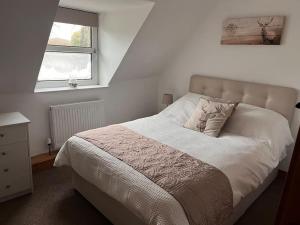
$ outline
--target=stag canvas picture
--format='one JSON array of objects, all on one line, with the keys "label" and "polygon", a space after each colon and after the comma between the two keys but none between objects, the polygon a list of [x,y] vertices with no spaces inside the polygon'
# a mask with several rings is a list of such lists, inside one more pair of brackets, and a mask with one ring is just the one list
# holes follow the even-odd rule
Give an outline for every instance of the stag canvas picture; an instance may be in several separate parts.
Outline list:
[{"label": "stag canvas picture", "polygon": [[223,26],[223,33],[221,43],[231,45],[280,45],[281,41],[282,32],[284,27],[285,17],[281,16],[264,16],[262,17],[258,17],[236,18],[231,18],[224,21]]}]

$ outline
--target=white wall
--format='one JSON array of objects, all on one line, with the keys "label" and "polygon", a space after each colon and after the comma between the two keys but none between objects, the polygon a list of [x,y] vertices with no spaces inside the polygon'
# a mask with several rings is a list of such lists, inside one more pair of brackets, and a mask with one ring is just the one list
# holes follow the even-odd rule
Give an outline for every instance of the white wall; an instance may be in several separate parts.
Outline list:
[{"label": "white wall", "polygon": [[67,91],[63,92],[26,94],[4,94],[0,95],[0,112],[7,112],[18,111],[22,113],[31,120],[30,129],[30,137],[31,155],[39,154],[47,151],[46,138],[50,136],[48,109],[49,105],[77,102],[98,99],[103,99],[105,106],[105,114],[106,124],[119,123],[154,114],[156,112],[157,94],[154,90],[157,88],[157,78],[154,77],[120,82],[115,82],[108,88],[85,90]]},{"label": "white wall", "polygon": [[[188,90],[189,79],[192,74],[199,74],[215,76],[233,79],[266,83],[286,86],[300,89],[300,77],[299,73],[300,69],[299,59],[300,45],[300,33],[299,26],[300,16],[299,11],[300,5],[300,1],[294,0],[246,0],[242,1],[238,0],[219,0],[215,6],[203,20],[198,20],[198,25],[193,34],[190,38],[186,40],[185,44],[170,60],[168,64],[162,72],[162,76],[159,81],[159,102],[163,92],[169,92],[173,93],[178,97],[184,95]],[[281,46],[232,46],[220,45],[220,41],[222,30],[222,21],[228,17],[255,16],[261,15],[283,15],[287,16],[287,21]],[[300,118],[298,113],[292,125],[294,135],[296,135],[299,126]]]},{"label": "white wall", "polygon": [[136,35],[142,26],[147,17],[151,10],[154,4],[153,2],[149,2],[139,6],[111,11],[101,12],[99,20],[99,38],[100,54],[99,61],[100,83],[101,85],[105,85],[109,84],[110,80],[114,75],[122,60],[134,39]]},{"label": "white wall", "polygon": [[[0,44],[0,113],[4,112],[19,111],[29,118],[32,122],[30,125],[30,137],[31,155],[35,155],[47,151],[46,139],[50,136],[48,111],[49,105],[83,101],[97,99],[103,99],[105,103],[106,124],[122,122],[150,115],[156,112],[156,107],[157,91],[152,91],[157,89],[156,77],[152,78],[134,79],[128,81],[118,82],[112,82],[109,88],[85,90],[67,91],[52,93],[33,93],[34,88],[40,65],[45,50],[51,27],[56,11],[58,0],[32,0],[24,1],[10,0],[0,4],[0,22],[3,32],[0,36],[1,39]],[[124,1],[120,0],[113,3],[108,14],[103,13],[110,16],[103,18],[103,27],[102,32],[113,31],[115,42],[106,47],[111,49],[103,48],[104,50],[117,52],[123,54],[120,58],[116,57],[120,62],[153,5],[153,2],[138,0],[130,0]],[[86,1],[70,0],[72,1],[63,1],[71,4],[79,3],[91,7],[95,10],[103,10],[103,4],[108,8],[109,1],[100,1],[90,0],[88,5]],[[100,44],[105,45],[107,40],[106,35]],[[110,58],[116,67],[118,66],[115,59]],[[120,23],[124,15],[124,22]],[[119,13],[113,12],[118,9]],[[6,18],[11,18],[8,22]],[[114,19],[117,15],[117,21]]]},{"label": "white wall", "polygon": [[[26,1],[26,6],[20,7],[20,1],[12,0],[17,5],[11,8],[17,14],[21,15],[14,9],[19,8],[21,11],[32,3],[35,7],[32,7],[35,11],[40,12],[34,20],[21,19],[17,21],[27,30],[28,25],[24,22],[28,22],[33,30],[39,29],[46,24],[41,23],[47,21],[49,30],[47,35],[46,28],[42,29],[43,33],[43,40],[38,36],[40,42],[44,42],[44,48],[37,46],[40,53],[40,57],[34,57],[33,63],[29,63],[27,58],[21,63],[10,58],[9,67],[14,72],[9,74],[0,67],[1,82],[0,83],[0,93],[3,91],[2,87],[14,93],[10,94],[0,94],[0,111],[1,112],[19,111],[25,114],[32,122],[30,126],[31,152],[32,155],[47,151],[45,140],[49,135],[49,128],[48,109],[49,105],[81,101],[99,98],[104,99],[106,105],[105,107],[107,124],[125,121],[149,115],[156,112],[157,86],[156,81],[156,77],[150,78],[164,63],[173,50],[177,48],[192,30],[193,25],[196,24],[195,19],[202,15],[210,4],[203,0],[172,0],[156,1],[155,9],[147,19],[145,29],[142,28],[138,35],[138,40],[134,40],[121,64],[123,66],[118,68],[118,79],[111,82],[111,88],[92,90],[84,90],[68,92],[46,93],[39,93],[33,94],[37,73],[30,73],[39,70],[38,62],[42,60],[41,56],[46,46],[46,40],[49,34],[52,21],[45,16],[52,12],[45,10],[37,10],[39,6],[50,7],[45,3],[52,2],[48,0],[43,0],[38,4],[33,0]],[[18,35],[7,33],[8,40],[14,43],[22,44],[25,38],[34,42],[34,40],[27,37],[28,33],[22,31],[19,26],[13,24]],[[98,0],[89,0],[89,4],[84,1],[73,0],[75,1],[68,1],[69,4],[76,2],[84,5],[87,10],[92,9],[98,11]],[[140,2],[140,6],[149,3],[146,1],[131,0],[128,9]],[[6,7],[0,7],[1,12],[0,16],[10,14]],[[32,50],[24,51],[27,57],[29,52],[31,57],[35,46],[28,45]],[[5,20],[1,20],[5,29],[12,29]],[[34,64],[32,71],[24,73],[25,69]],[[19,52],[11,52],[12,57],[19,57]],[[55,11],[55,6],[51,8],[54,19]],[[2,63],[6,56],[0,54]],[[23,90],[22,86],[26,86],[25,92],[20,94]],[[202,3],[207,7],[201,9]],[[5,45],[10,46],[9,42],[4,42]],[[181,32],[178,32],[179,27],[182,27]],[[31,31],[30,36],[35,35]],[[23,48],[15,48],[19,50],[23,50]],[[109,9],[114,11],[115,7]],[[18,88],[13,88],[15,84]],[[148,78],[139,78],[151,76]],[[123,3],[126,1],[119,1]]]},{"label": "white wall", "polygon": [[[104,98],[106,106],[107,123],[121,122],[154,113],[157,105],[157,99],[161,100],[161,94],[166,91],[170,91],[180,96],[187,92],[190,75],[195,73],[235,79],[277,84],[299,88],[300,84],[300,78],[298,71],[300,37],[299,26],[300,16],[298,12],[300,4],[298,0],[200,0],[155,0],[155,6],[128,50],[117,71],[110,88],[94,90],[83,90],[74,92],[7,94],[0,95],[0,112],[21,111],[33,121],[30,128],[32,153],[35,154],[46,151],[45,140],[49,135],[48,114],[48,105],[55,104],[73,102],[99,98]],[[282,46],[220,46],[222,20],[229,16],[248,16],[267,15],[270,14],[287,15],[287,24]],[[26,90],[33,91],[38,65],[33,68],[27,66],[30,59],[19,57],[18,52],[10,51],[14,45],[1,41],[0,62],[0,90],[21,91],[26,85]],[[42,31],[44,38],[50,30],[49,18],[55,14],[52,0],[28,0],[22,8],[21,1],[13,0],[7,2],[18,5],[10,8],[19,16],[24,14],[15,10],[20,9],[28,14],[27,8],[32,4],[32,9],[39,15],[33,14],[46,20],[18,17],[18,22],[27,22],[31,24],[32,31],[37,31],[41,26],[49,28]],[[21,23],[22,29],[16,25],[13,30],[17,35],[7,33],[7,40],[20,45],[15,45],[15,50],[33,53],[25,47],[33,48],[31,45],[24,46],[24,40],[35,40],[27,37],[28,33],[21,31],[29,27]],[[0,11],[0,18],[10,16],[9,6],[1,4]],[[156,92],[156,78],[142,79],[135,79],[141,77],[158,76],[162,76],[159,82],[159,96]],[[7,29],[11,29],[6,20],[2,19],[0,23]],[[300,115],[293,124],[295,134],[300,118]],[[36,10],[38,6],[48,8],[44,10]],[[7,73],[6,68],[12,69],[12,73]],[[46,47],[47,42],[39,39]],[[42,61],[35,57],[33,62]],[[17,56],[17,62],[10,59]],[[98,0],[89,0],[89,2],[98,2]],[[6,53],[12,53],[8,59]],[[43,48],[39,48],[38,52],[42,52]],[[8,60],[9,64],[2,64]]]}]

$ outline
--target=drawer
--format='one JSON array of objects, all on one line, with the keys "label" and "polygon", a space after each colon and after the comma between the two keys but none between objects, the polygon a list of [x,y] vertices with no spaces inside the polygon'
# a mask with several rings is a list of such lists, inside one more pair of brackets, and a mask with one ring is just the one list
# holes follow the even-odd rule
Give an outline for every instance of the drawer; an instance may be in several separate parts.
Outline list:
[{"label": "drawer", "polygon": [[25,157],[29,158],[28,142],[24,141],[23,142],[19,142],[12,144],[1,146],[0,147],[0,165],[5,162],[10,163],[10,160],[16,159],[15,160],[21,159]]},{"label": "drawer", "polygon": [[28,152],[27,142],[20,142],[18,143],[4,146],[0,146],[0,198],[28,189],[31,187],[31,177],[30,160]]},{"label": "drawer", "polygon": [[0,145],[5,145],[18,142],[21,141],[26,141],[27,139],[27,125],[15,125],[17,126],[12,126],[0,127]]},{"label": "drawer", "polygon": [[31,188],[31,179],[28,168],[27,170],[23,171],[19,174],[15,175],[7,176],[3,178],[1,178],[0,183],[0,198],[7,197],[14,194],[27,190]]},{"label": "drawer", "polygon": [[0,178],[2,173],[4,169],[9,169],[9,171],[20,171],[28,169],[28,168],[30,161],[28,149],[27,144],[27,142],[19,142],[17,143],[4,146],[0,146]]}]

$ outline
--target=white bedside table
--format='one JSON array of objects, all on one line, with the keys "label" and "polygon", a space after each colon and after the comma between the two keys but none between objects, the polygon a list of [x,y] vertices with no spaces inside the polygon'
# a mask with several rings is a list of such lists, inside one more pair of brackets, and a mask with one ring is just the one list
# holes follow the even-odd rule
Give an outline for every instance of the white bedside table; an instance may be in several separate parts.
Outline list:
[{"label": "white bedside table", "polygon": [[26,194],[33,192],[32,176],[31,161],[29,151],[28,125],[30,121],[20,113],[16,112],[8,113],[0,114],[0,202],[1,202]]}]

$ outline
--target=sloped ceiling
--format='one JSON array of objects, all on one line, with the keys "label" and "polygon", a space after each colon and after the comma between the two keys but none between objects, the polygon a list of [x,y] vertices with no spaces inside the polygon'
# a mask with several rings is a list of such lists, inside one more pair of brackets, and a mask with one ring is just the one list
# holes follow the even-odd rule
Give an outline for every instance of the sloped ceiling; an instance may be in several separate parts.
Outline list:
[{"label": "sloped ceiling", "polygon": [[33,92],[37,77],[40,67],[54,18],[58,4],[58,0],[0,0],[0,25],[1,29],[0,42],[0,92]]},{"label": "sloped ceiling", "polygon": [[[0,92],[33,92],[52,24],[58,3],[58,0],[2,0],[0,10],[1,39],[0,44]],[[156,4],[136,37],[122,61],[112,81],[117,80],[124,80],[150,76],[156,76],[161,69],[168,63],[168,59],[183,45],[185,40],[190,36],[196,26],[205,16],[215,4],[217,0],[155,0]],[[123,0],[111,0],[111,2],[122,4]],[[88,2],[93,2],[99,0],[86,0],[84,4],[88,5]],[[140,0],[127,0],[134,2]]]},{"label": "sloped ceiling", "polygon": [[60,0],[60,1],[59,5],[65,7],[71,7],[69,8],[84,10],[97,13],[106,12],[110,11],[123,10],[127,8],[138,7],[142,6],[149,3],[149,1],[147,0]]},{"label": "sloped ceiling", "polygon": [[217,4],[218,0],[154,0],[155,4],[151,12],[128,51],[111,82],[118,80],[134,79],[139,77],[158,76],[160,71],[164,69],[172,55],[178,52],[190,35],[191,36],[195,29],[207,17],[210,12]]},{"label": "sloped ceiling", "polygon": [[99,66],[100,84],[106,86],[109,84],[112,78],[117,70],[119,66],[126,54],[129,48],[153,7],[154,3],[150,2],[147,4],[126,9],[104,12],[100,14],[99,41],[99,46],[101,46],[99,53]]}]

